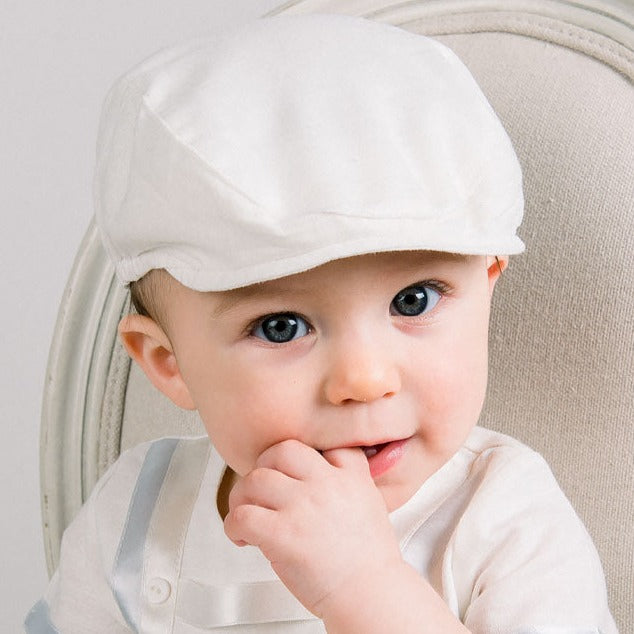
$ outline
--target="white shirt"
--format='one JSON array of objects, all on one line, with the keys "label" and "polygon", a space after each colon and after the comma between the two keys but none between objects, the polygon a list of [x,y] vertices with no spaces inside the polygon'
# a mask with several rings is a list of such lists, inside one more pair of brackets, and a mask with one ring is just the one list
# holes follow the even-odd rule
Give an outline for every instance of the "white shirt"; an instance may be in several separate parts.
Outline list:
[{"label": "white shirt", "polygon": [[[217,491],[226,465],[205,438],[159,439],[125,452],[104,477],[64,535],[60,564],[45,596],[27,616],[27,632],[77,634],[130,632],[188,634],[229,631],[244,633],[323,634],[323,623],[308,612],[283,586],[257,547],[238,548],[226,538],[216,504]],[[405,560],[427,578],[456,616],[475,634],[616,634],[617,630],[608,608],[603,571],[592,541],[540,455],[505,435],[475,427],[462,448],[416,492],[406,504],[390,514]]]}]

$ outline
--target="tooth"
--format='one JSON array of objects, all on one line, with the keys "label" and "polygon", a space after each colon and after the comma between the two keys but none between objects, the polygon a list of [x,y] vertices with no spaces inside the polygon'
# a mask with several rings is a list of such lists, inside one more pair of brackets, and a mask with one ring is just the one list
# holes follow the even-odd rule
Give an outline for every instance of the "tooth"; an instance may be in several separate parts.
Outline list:
[{"label": "tooth", "polygon": [[372,447],[364,447],[363,450],[365,454],[366,458],[370,458],[377,454],[378,452],[377,448],[374,446]]}]

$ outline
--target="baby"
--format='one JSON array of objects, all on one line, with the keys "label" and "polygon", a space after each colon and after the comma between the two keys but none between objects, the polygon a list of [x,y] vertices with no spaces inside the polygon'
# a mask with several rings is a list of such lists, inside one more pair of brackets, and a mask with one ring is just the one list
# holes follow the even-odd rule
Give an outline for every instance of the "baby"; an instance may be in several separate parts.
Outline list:
[{"label": "baby", "polygon": [[617,632],[608,608],[603,573],[593,544],[541,456],[509,437],[477,427],[486,389],[488,321],[492,292],[511,255],[524,249],[516,234],[523,208],[520,168],[507,135],[465,67],[442,44],[397,28],[347,16],[265,18],[213,41],[203,40],[154,56],[118,82],[108,98],[102,122],[96,184],[98,224],[120,280],[129,285],[137,311],[123,318],[118,331],[126,348],[154,385],[180,407],[198,410],[208,436],[201,438],[163,438],[127,451],[105,475],[64,537],[60,564],[47,593],[27,617],[27,632],[235,632],[610,634]]}]

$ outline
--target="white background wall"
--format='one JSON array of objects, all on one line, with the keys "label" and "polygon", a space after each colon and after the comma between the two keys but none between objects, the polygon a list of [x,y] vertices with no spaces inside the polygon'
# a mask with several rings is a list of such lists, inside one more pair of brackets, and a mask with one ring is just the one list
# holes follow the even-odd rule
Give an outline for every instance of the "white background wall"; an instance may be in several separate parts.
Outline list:
[{"label": "white background wall", "polygon": [[252,19],[283,3],[279,0],[54,0],[0,0],[0,240],[1,353],[0,378],[2,441],[0,449],[0,632],[21,632],[23,616],[44,591],[47,580],[41,533],[38,465],[39,419],[47,356],[59,301],[77,248],[92,215],[91,186],[95,140],[101,102],[113,79],[155,50],[200,34],[216,31]]}]

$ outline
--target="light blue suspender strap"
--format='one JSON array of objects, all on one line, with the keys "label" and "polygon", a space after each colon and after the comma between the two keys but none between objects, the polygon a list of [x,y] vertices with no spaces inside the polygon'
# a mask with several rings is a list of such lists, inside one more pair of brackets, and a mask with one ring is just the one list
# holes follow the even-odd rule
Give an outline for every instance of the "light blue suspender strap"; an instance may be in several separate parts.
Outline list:
[{"label": "light blue suspender strap", "polygon": [[50,620],[49,613],[49,607],[47,603],[44,599],[40,599],[30,611],[27,616],[24,623],[26,634],[59,634],[59,632],[53,625]]},{"label": "light blue suspender strap", "polygon": [[[134,632],[146,631],[146,624],[141,622],[144,597],[143,591],[144,573],[151,572],[156,563],[167,558],[172,566],[180,557],[186,528],[197,496],[201,478],[204,474],[210,447],[208,439],[189,439],[165,438],[153,442],[148,449],[139,472],[129,506],[126,519],[113,565],[110,581],[113,595],[126,622]],[[48,603],[43,598],[31,609],[24,622],[26,634],[61,634],[51,621]],[[145,562],[146,548],[149,542],[150,549],[158,555]],[[169,491],[169,495],[160,495],[165,485]],[[158,525],[149,531],[153,518]],[[179,555],[175,558],[175,548]]]},{"label": "light blue suspender strap", "polygon": [[144,563],[144,581],[143,608],[141,626],[144,634],[162,634],[172,631],[177,616],[177,606],[184,581],[181,576],[184,551],[192,517],[208,465],[211,448],[209,439],[205,437],[183,439],[174,453],[166,476],[162,493],[157,501],[152,521],[152,527],[146,539],[146,551],[152,555],[147,556]]},{"label": "light blue suspender strap", "polygon": [[[112,573],[111,584],[115,598],[126,621],[134,632],[138,632],[138,618],[144,546],[147,532],[156,502],[173,454],[180,440],[168,438],[154,442],[149,448],[137,479]],[[58,629],[52,624],[49,614],[49,604],[42,598],[29,612],[24,623],[26,634],[60,634]]]},{"label": "light blue suspender strap", "polygon": [[179,442],[178,438],[166,438],[153,442],[146,455],[135,486],[125,525],[112,571],[111,584],[115,598],[126,621],[134,632],[138,632],[140,609],[144,549],[146,537],[156,503],[173,455]]}]

